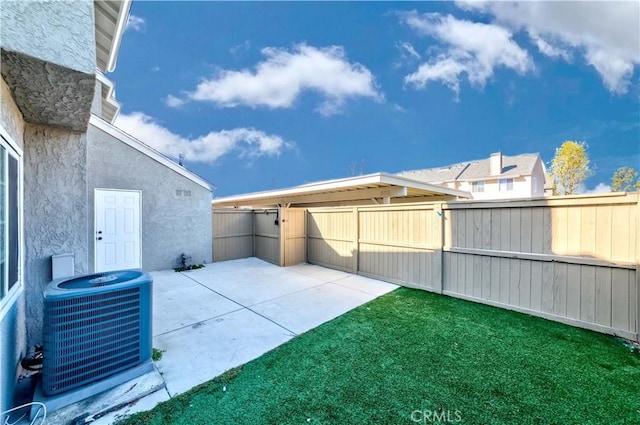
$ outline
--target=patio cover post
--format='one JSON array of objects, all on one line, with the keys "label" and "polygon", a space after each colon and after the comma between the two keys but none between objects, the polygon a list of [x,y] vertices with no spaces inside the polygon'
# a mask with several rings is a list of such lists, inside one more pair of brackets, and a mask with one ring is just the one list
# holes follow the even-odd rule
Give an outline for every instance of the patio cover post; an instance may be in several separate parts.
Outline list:
[{"label": "patio cover post", "polygon": [[352,271],[354,274],[358,274],[359,268],[359,211],[358,207],[353,207],[353,221],[354,225],[352,247]]},{"label": "patio cover post", "polygon": [[434,221],[434,239],[432,242],[435,248],[433,261],[434,261],[433,268],[436,272],[433,277],[434,281],[432,284],[435,292],[442,293],[443,283],[443,257],[444,235],[444,214],[442,208],[443,202],[435,203],[433,212],[436,217]]}]

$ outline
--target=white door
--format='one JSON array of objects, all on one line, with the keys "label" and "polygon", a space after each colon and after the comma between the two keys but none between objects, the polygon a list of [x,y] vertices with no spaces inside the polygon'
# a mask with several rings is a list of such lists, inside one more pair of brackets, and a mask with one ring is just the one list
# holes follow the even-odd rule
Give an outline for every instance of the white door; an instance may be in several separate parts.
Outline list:
[{"label": "white door", "polygon": [[141,268],[141,193],[137,191],[128,191],[95,189],[95,272],[135,268]]}]

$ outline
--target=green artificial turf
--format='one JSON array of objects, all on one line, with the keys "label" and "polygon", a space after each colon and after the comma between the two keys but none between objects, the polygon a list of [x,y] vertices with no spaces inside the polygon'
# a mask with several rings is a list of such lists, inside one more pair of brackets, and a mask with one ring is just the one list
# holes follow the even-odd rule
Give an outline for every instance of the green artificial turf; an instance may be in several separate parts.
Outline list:
[{"label": "green artificial turf", "polygon": [[401,288],[294,339],[259,358],[159,405],[154,410],[129,417],[126,424],[344,424],[449,423],[472,424],[640,424],[640,354],[616,338],[505,310],[412,289]]}]

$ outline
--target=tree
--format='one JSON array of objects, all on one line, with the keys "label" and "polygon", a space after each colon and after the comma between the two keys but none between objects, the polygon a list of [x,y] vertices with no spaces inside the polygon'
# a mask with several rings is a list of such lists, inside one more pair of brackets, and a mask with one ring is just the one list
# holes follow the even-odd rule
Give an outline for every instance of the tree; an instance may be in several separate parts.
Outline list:
[{"label": "tree", "polygon": [[551,173],[553,177],[554,187],[554,195],[569,195],[574,194],[584,181],[588,177],[592,174],[590,163],[587,152],[587,146],[585,142],[565,141],[556,151],[551,166]]},{"label": "tree", "polygon": [[613,192],[624,191],[636,191],[640,190],[640,178],[638,178],[638,172],[634,169],[630,167],[621,167],[612,175],[612,183],[611,187]]}]

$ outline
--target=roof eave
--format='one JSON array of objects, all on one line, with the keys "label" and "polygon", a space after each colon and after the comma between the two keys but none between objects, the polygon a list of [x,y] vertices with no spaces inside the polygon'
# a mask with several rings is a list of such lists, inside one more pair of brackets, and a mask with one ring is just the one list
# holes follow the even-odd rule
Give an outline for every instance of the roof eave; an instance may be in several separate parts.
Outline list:
[{"label": "roof eave", "polygon": [[115,69],[119,49],[122,37],[126,28],[132,0],[116,0],[112,1],[100,0],[94,0],[95,14],[96,48],[96,64],[98,69],[103,72],[113,72]]}]

